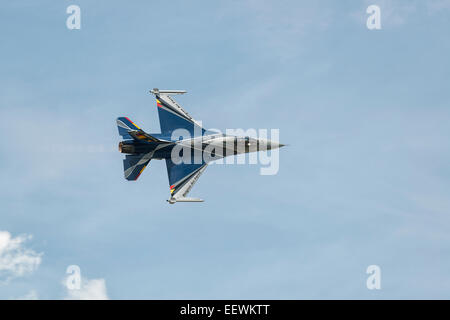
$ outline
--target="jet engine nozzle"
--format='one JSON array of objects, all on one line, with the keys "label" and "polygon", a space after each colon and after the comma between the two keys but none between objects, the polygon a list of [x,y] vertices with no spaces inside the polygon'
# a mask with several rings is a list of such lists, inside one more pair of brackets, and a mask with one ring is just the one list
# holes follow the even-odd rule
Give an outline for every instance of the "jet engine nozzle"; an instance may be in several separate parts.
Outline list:
[{"label": "jet engine nozzle", "polygon": [[120,142],[118,148],[119,146],[119,152],[128,154],[132,154],[136,153],[135,146],[131,144],[125,144],[122,142]]}]

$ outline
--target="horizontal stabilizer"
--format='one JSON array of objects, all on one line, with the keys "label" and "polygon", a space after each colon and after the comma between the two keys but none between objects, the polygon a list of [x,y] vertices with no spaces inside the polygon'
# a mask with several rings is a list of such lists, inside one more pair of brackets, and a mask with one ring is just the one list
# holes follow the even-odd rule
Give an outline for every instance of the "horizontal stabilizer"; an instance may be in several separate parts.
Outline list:
[{"label": "horizontal stabilizer", "polygon": [[137,180],[142,172],[146,167],[152,158],[148,157],[145,153],[145,155],[126,155],[126,157],[123,161],[124,167],[124,178],[130,181],[134,181]]},{"label": "horizontal stabilizer", "polygon": [[134,139],[138,141],[151,142],[168,142],[165,140],[161,140],[149,134],[148,134],[142,130],[138,130],[134,131],[129,131],[128,134]]},{"label": "horizontal stabilizer", "polygon": [[125,117],[120,117],[116,120],[119,133],[124,139],[128,139],[129,140],[134,139],[130,136],[129,132],[132,131],[142,131],[137,125],[132,122],[129,118]]}]

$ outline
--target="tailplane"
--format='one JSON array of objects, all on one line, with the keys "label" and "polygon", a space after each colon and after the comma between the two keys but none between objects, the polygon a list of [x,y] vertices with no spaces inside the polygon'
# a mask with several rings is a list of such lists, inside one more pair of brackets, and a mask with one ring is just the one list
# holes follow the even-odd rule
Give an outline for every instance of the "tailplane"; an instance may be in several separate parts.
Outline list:
[{"label": "tailplane", "polygon": [[119,133],[123,138],[125,140],[134,140],[142,142],[168,142],[165,140],[161,140],[145,132],[127,117],[118,117],[117,120],[117,125]]},{"label": "tailplane", "polygon": [[127,117],[120,117],[118,118],[117,119],[117,125],[119,133],[125,140],[130,140],[134,138],[130,135],[130,132],[142,130],[134,123]]},{"label": "tailplane", "polygon": [[150,161],[152,159],[145,154],[143,155],[126,155],[125,159],[123,160],[124,168],[124,178],[130,181],[134,181],[137,180]]}]

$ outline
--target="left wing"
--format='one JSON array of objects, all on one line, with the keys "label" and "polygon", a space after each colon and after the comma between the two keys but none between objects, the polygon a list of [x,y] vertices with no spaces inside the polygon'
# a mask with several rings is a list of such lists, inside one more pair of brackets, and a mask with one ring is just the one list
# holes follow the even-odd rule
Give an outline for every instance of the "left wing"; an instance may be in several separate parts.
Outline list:
[{"label": "left wing", "polygon": [[171,159],[166,159],[166,163],[169,180],[170,187],[171,197],[168,201],[169,203],[182,202],[203,202],[203,199],[193,198],[187,198],[186,196],[190,191],[195,183],[196,183],[200,176],[207,167],[207,163],[203,162],[199,164],[187,164],[183,163],[177,164],[173,163]]},{"label": "left wing", "polygon": [[158,111],[161,130],[161,133],[166,136],[171,136],[174,131],[178,129],[184,129],[189,133],[191,137],[202,136],[205,130],[171,97],[171,95],[178,94],[183,94],[187,91],[173,90],[164,90],[154,89],[150,91],[156,96],[157,107]]}]

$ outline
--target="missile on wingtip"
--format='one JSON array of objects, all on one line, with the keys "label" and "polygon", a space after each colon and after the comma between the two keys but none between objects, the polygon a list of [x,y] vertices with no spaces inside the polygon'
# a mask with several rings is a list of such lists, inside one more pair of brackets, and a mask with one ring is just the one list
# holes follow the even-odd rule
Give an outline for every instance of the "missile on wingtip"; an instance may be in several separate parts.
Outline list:
[{"label": "missile on wingtip", "polygon": [[188,92],[185,90],[160,90],[157,88],[155,88],[149,91],[154,95],[163,94],[173,95],[178,94],[184,94]]},{"label": "missile on wingtip", "polygon": [[204,202],[204,200],[203,199],[195,198],[171,198],[166,201],[170,203],[171,204],[173,204],[177,202]]}]

